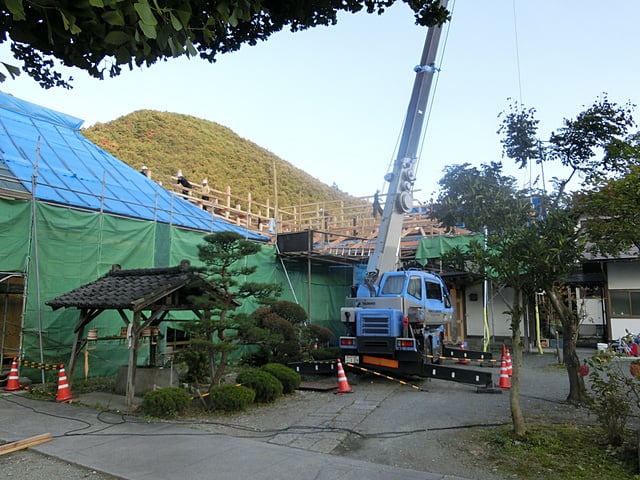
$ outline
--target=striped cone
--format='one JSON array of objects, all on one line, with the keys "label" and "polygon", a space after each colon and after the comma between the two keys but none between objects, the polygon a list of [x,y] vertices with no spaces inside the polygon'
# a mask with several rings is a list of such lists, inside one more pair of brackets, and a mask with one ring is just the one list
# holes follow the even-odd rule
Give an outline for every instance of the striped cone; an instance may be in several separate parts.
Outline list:
[{"label": "striped cone", "polygon": [[7,379],[7,383],[4,390],[9,392],[12,391],[20,390],[19,378],[19,374],[17,364],[17,359],[13,358],[9,375]]},{"label": "striped cone", "polygon": [[503,357],[501,363],[499,379],[499,384],[498,386],[503,389],[510,389],[511,384],[509,376],[507,372],[507,365],[506,358]]},{"label": "striped cone", "polygon": [[353,391],[350,386],[347,379],[343,368],[340,359],[337,359],[338,381],[338,390],[337,394],[352,393]]},{"label": "striped cone", "polygon": [[507,373],[510,378],[513,374],[513,368],[512,361],[510,353],[510,351],[507,347],[506,352],[506,359]]},{"label": "striped cone", "polygon": [[[472,361],[463,356],[465,355],[463,353],[462,356],[458,361],[457,363],[462,364],[468,364]],[[459,349],[461,350],[465,350],[465,346],[464,343],[460,343],[459,345]]]},{"label": "striped cone", "polygon": [[61,402],[67,402],[72,400],[72,396],[63,364],[61,364],[59,373],[57,394],[56,401]]}]

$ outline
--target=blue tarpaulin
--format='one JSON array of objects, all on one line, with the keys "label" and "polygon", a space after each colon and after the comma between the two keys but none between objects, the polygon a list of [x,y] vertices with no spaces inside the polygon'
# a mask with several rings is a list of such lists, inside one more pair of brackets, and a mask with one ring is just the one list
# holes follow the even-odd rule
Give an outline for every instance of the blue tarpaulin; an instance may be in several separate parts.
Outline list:
[{"label": "blue tarpaulin", "polygon": [[92,143],[81,134],[80,129],[83,121],[71,116],[45,108],[0,92],[0,178],[4,184],[10,176],[15,189],[24,191],[41,201],[78,208],[168,224],[207,232],[234,231],[253,240],[266,241],[270,238],[249,231],[219,218],[174,194]]}]

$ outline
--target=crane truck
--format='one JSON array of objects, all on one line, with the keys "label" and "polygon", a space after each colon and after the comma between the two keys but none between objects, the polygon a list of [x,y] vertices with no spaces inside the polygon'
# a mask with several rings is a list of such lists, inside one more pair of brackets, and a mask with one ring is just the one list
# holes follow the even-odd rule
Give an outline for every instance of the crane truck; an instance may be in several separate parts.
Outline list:
[{"label": "crane truck", "polygon": [[[490,360],[490,353],[448,348],[444,346],[444,327],[453,321],[453,307],[447,286],[439,275],[420,270],[401,270],[399,251],[404,217],[413,209],[413,189],[416,178],[416,166],[420,141],[433,79],[438,70],[435,66],[441,27],[436,25],[428,29],[420,64],[414,67],[415,80],[397,153],[392,170],[384,177],[389,184],[374,251],[368,260],[366,273],[361,284],[355,285],[340,312],[341,320],[346,328],[346,335],[339,338],[341,356],[346,364],[405,375],[417,375],[474,384],[488,387],[492,382],[490,373],[454,367],[446,367],[440,364],[441,357],[472,358]],[[442,0],[441,4],[446,7],[447,1]]]}]

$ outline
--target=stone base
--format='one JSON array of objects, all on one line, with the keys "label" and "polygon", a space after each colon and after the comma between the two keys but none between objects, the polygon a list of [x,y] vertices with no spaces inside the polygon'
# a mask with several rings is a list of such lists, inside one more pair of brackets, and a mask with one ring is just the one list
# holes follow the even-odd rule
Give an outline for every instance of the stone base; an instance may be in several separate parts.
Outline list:
[{"label": "stone base", "polygon": [[[135,378],[135,396],[141,396],[148,392],[159,388],[174,387],[178,387],[178,375],[175,369],[169,368],[147,367],[137,367]],[[118,394],[125,394],[126,390],[128,366],[121,366],[118,372],[114,391]]]}]

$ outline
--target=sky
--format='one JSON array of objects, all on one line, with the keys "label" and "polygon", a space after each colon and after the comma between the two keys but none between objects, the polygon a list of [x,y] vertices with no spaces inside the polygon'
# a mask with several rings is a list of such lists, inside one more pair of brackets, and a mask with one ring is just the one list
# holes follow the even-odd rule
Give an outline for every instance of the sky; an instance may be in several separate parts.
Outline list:
[{"label": "sky", "polygon": [[[78,70],[62,70],[74,78],[72,91],[59,88],[44,90],[24,74],[0,84],[0,90],[20,98],[85,120],[84,126],[108,122],[137,110],[146,109],[186,114],[219,123],[329,185],[355,196],[369,196],[385,187],[384,176],[393,160],[415,77],[413,68],[420,60],[427,28],[415,26],[411,10],[400,0],[381,16],[363,13],[340,15],[337,25],[293,33],[283,31],[253,47],[244,46],[240,51],[219,56],[214,65],[198,59],[174,59],[130,72],[127,67],[118,78],[97,80]],[[502,158],[498,114],[508,109],[512,100],[534,109],[540,122],[539,137],[543,139],[606,92],[610,101],[623,105],[628,101],[640,105],[640,64],[636,54],[640,41],[640,1],[632,0],[449,0],[453,18],[443,32],[439,51],[438,72],[431,95],[432,100],[413,197],[422,202],[436,197],[445,166],[466,163],[473,165],[505,160],[505,174],[514,175],[523,186],[543,172],[536,170],[519,171],[510,160]],[[544,177],[563,176],[563,170],[546,167]],[[7,46],[1,45],[0,60],[12,63]],[[207,177],[214,188],[225,189],[226,185],[216,185],[214,172]]]}]

